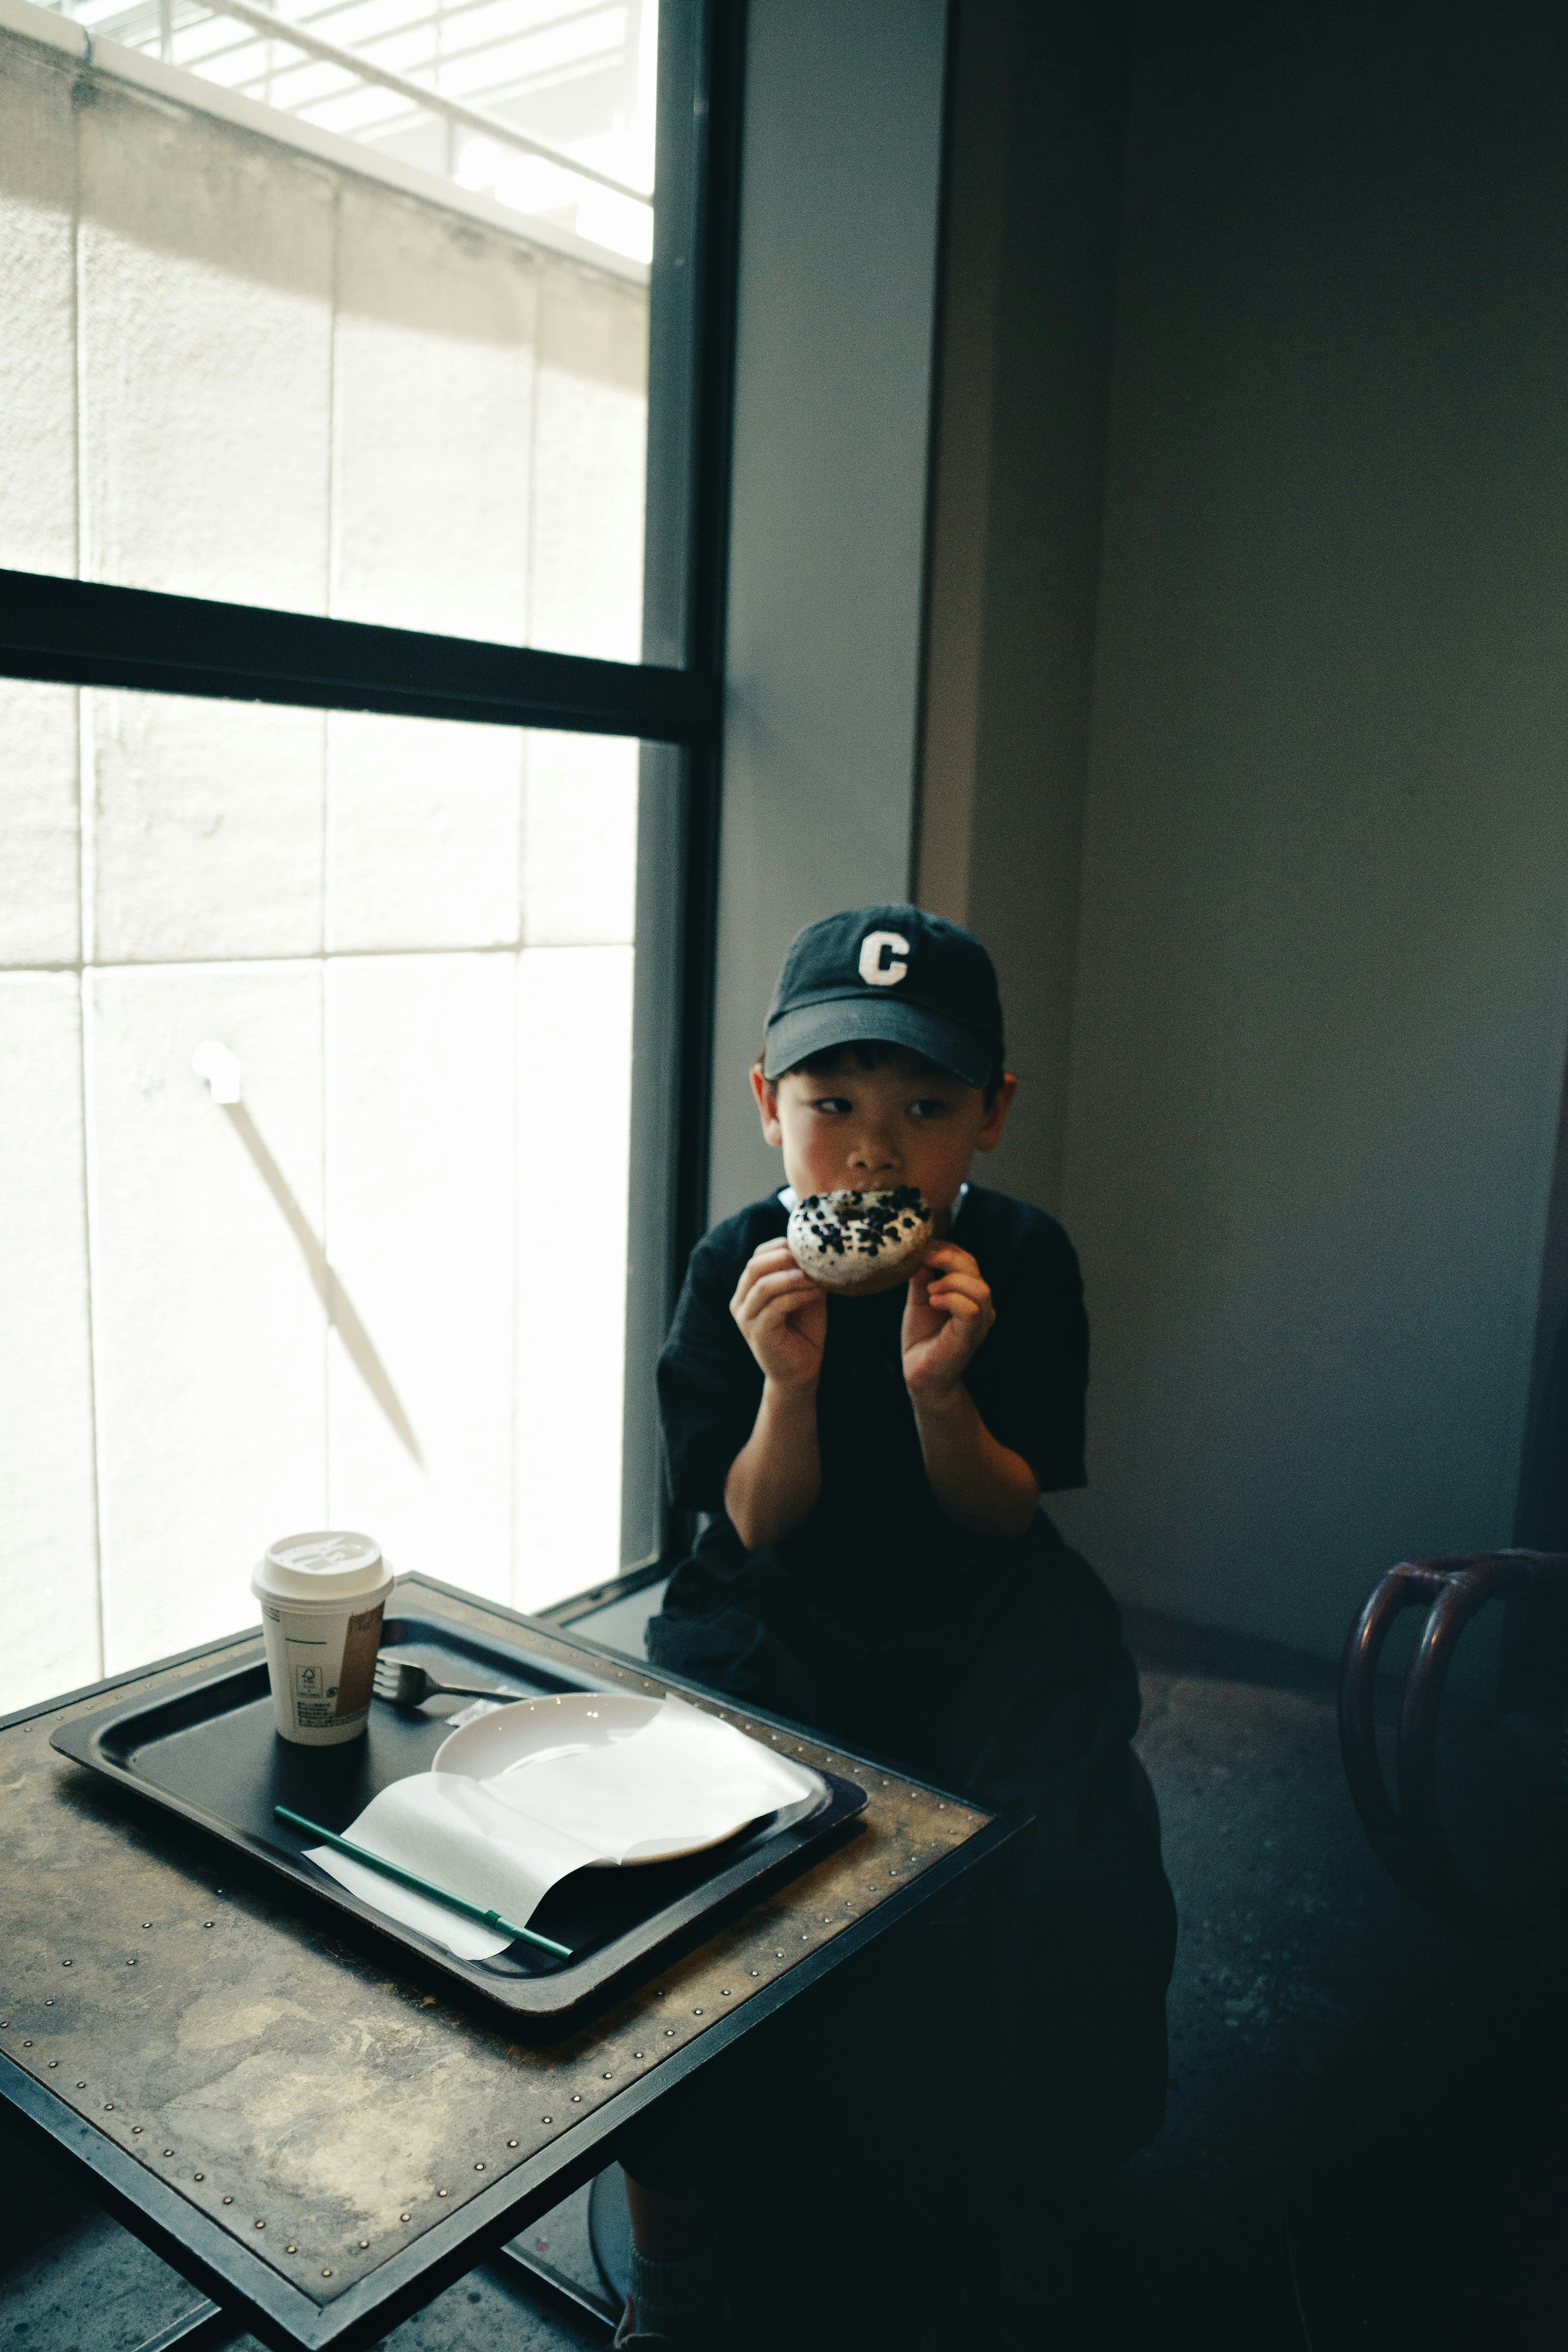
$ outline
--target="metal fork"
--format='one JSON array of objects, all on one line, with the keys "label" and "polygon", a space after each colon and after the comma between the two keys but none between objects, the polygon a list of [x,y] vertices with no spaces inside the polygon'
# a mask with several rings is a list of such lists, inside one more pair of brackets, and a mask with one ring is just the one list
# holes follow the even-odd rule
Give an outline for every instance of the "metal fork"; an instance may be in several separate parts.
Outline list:
[{"label": "metal fork", "polygon": [[528,1695],[492,1685],[477,1685],[441,1680],[421,1665],[381,1656],[374,1668],[374,1684],[375,1696],[396,1706],[412,1708],[435,1695],[451,1695],[477,1698],[519,1698]]}]

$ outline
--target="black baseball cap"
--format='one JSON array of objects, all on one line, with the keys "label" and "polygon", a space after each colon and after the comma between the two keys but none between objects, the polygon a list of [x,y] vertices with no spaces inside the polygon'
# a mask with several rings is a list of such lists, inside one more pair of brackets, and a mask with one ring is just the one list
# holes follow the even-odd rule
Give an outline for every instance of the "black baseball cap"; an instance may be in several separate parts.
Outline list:
[{"label": "black baseball cap", "polygon": [[973,1087],[987,1087],[1001,1066],[1004,1049],[1002,1008],[994,970],[986,950],[967,929],[907,904],[873,906],[839,913],[803,929],[789,950],[767,1020],[763,1072],[771,1080],[818,1053],[859,1040],[878,1040],[918,1053]]}]

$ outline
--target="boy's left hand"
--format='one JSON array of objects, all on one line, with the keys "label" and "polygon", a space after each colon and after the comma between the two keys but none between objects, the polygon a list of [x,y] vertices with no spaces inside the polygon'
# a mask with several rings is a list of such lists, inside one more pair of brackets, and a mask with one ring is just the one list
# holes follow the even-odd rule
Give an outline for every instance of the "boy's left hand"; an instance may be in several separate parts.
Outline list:
[{"label": "boy's left hand", "polygon": [[958,1385],[967,1366],[995,1321],[995,1311],[989,1288],[971,1254],[951,1244],[939,1244],[930,1250],[923,1264],[910,1282],[901,1330],[902,1370],[911,1397],[937,1402]]}]

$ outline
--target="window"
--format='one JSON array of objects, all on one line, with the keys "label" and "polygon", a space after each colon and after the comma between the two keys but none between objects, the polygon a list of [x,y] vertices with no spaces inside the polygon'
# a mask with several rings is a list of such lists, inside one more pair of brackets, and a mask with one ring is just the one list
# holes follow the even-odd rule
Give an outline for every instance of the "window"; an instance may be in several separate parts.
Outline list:
[{"label": "window", "polygon": [[[23,6],[39,39],[5,34],[0,226],[12,251],[4,331],[14,344],[0,559],[21,568],[635,661],[639,643],[648,330],[647,263],[388,158],[384,145],[312,129],[312,116],[230,98],[220,85],[94,34],[89,67],[77,19]],[[207,72],[277,47],[227,20],[182,7],[172,47],[205,39]],[[79,0],[82,17],[132,31],[149,14]],[[491,0],[502,17],[534,14],[530,0]],[[650,208],[615,199],[647,227]]]},{"label": "window", "polygon": [[[661,1535],[650,1366],[700,1196],[721,507],[725,261],[695,233],[732,108],[700,150],[700,99],[731,71],[699,9],[664,5],[653,267],[589,237],[616,220],[537,176],[511,194],[555,199],[533,220],[450,176],[479,168],[459,140],[410,162],[432,121],[353,111],[353,79],[278,81],[276,123],[237,19],[189,6],[80,11],[125,38],[123,50],[18,0],[5,43],[0,333],[22,422],[0,493],[0,1055],[9,1113],[1,1131],[0,1574],[20,1613],[0,1676],[5,1706],[222,1634],[247,1617],[250,1561],[285,1525],[369,1525],[396,1563],[537,1608],[656,1552]],[[416,18],[422,41],[541,18],[518,11],[337,8],[310,17],[384,58]],[[510,120],[545,120],[545,84],[512,90]],[[579,74],[578,145],[605,153]],[[646,13],[634,43],[645,100],[651,54]]]}]

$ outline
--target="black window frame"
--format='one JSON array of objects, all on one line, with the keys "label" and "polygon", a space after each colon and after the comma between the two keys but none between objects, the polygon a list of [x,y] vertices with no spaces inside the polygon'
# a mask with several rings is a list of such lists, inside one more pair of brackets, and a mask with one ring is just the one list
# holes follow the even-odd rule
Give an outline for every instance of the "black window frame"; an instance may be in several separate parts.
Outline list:
[{"label": "black window frame", "polygon": [[626,663],[0,567],[0,677],[80,686],[635,738],[641,743],[633,1058],[634,1180],[628,1253],[623,1522],[633,1555],[600,1594],[633,1589],[655,1574],[667,1544],[651,1370],[685,1259],[706,1221],[731,396],[745,0],[660,0],[653,252],[649,281],[648,394],[642,661]]}]

